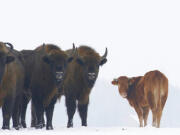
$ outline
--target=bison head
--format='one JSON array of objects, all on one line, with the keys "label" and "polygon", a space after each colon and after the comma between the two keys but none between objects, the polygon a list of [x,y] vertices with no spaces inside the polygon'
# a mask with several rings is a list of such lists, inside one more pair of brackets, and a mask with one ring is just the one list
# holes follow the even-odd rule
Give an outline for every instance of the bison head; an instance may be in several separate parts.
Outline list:
[{"label": "bison head", "polygon": [[[97,56],[95,52],[93,54],[94,49],[93,51],[91,50],[93,52],[88,52],[85,56],[81,55],[81,56],[78,54],[76,61],[82,68],[81,67],[82,71],[83,77],[85,81],[86,82],[87,82],[88,87],[92,88],[97,78],[99,71],[99,66],[101,66],[107,62],[106,55],[107,57],[107,47],[105,53],[101,58],[98,54],[98,57],[95,56]],[[78,53],[80,52],[78,51],[77,51]]]},{"label": "bison head", "polygon": [[63,51],[60,50],[54,51],[48,55],[46,55],[43,57],[43,61],[49,65],[50,65],[50,68],[53,75],[53,77],[58,88],[60,88],[62,82],[64,78],[64,76],[66,72],[66,70],[67,64],[73,60],[73,56],[75,49],[74,44],[73,46],[73,50],[71,55],[69,56]]},{"label": "bison head", "polygon": [[13,48],[12,44],[8,43],[0,43],[0,81],[1,83],[4,74],[6,65],[14,61],[15,59],[13,55],[12,57],[9,53],[9,51],[6,47],[5,44],[9,45],[11,50],[12,48],[13,50]]}]

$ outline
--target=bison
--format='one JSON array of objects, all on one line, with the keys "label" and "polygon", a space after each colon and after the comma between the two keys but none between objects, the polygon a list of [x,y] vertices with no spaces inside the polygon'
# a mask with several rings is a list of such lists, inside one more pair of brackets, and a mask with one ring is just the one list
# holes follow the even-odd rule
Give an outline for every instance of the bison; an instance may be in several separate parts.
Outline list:
[{"label": "bison", "polygon": [[[20,50],[21,56],[23,59],[24,60],[23,63],[25,71],[24,83],[24,87],[22,103],[21,116],[20,122],[22,127],[25,128],[26,128],[26,121],[25,121],[27,106],[28,104],[31,99],[31,92],[30,87],[31,79],[33,71],[33,70],[32,66],[34,65],[36,52],[35,50],[22,50],[21,52]],[[32,118],[31,123],[31,127],[35,127],[37,119],[36,121],[36,117],[34,109],[33,111],[34,107],[32,105],[31,117],[32,115],[31,120]],[[44,118],[43,120],[43,124],[45,127]],[[46,45],[44,44],[43,44],[44,46]]]},{"label": "bison", "polygon": [[113,85],[117,85],[119,90],[119,92],[122,97],[127,99],[129,103],[135,110],[138,116],[141,128],[143,125],[143,119],[144,121],[144,126],[148,125],[147,124],[147,120],[149,112],[150,108],[151,109],[153,117],[152,127],[153,126],[159,128],[160,126],[160,122],[162,114],[163,109],[167,99],[168,93],[168,80],[164,74],[157,70],[148,72],[143,76],[129,78],[125,76],[122,76],[117,79],[114,79],[112,82]]},{"label": "bison", "polygon": [[67,55],[65,51],[61,50],[58,46],[50,44],[46,44],[45,46],[41,46],[35,49],[36,53],[34,59],[34,65],[32,66],[33,70],[31,78],[30,87],[30,88],[32,95],[32,102],[34,106],[37,118],[37,122],[36,127],[38,129],[43,127],[43,118],[44,110],[46,113],[47,122],[46,125],[46,129],[49,130],[53,129],[52,122],[52,121],[54,106],[58,97],[58,96],[62,94],[62,86],[64,78],[68,64],[69,63],[73,60],[73,54],[75,50],[74,46],[71,54]]},{"label": "bison", "polygon": [[[101,66],[107,62],[106,55],[107,57],[107,47],[105,53],[102,57],[95,50],[90,47],[86,46],[81,46],[76,50],[76,54],[73,60],[68,66],[67,70],[67,74],[64,81],[63,86],[65,97],[65,101],[67,109],[68,121],[67,126],[68,128],[73,127],[73,118],[76,108],[76,100],[78,103],[78,109],[80,116],[82,124],[82,126],[87,126],[87,114],[89,99],[89,95],[93,87],[98,76],[99,68]],[[71,50],[67,50],[67,53],[71,53]]]},{"label": "bison", "polygon": [[[19,129],[19,115],[21,106],[21,102],[23,89],[24,73],[24,69],[22,64],[22,60],[19,52],[13,49],[13,45],[9,43],[6,43],[0,42],[0,107],[2,107],[3,121],[2,129],[10,129],[9,126],[11,115],[13,119],[13,126],[15,129]],[[11,46],[10,47],[10,48],[6,46],[7,45]]]}]

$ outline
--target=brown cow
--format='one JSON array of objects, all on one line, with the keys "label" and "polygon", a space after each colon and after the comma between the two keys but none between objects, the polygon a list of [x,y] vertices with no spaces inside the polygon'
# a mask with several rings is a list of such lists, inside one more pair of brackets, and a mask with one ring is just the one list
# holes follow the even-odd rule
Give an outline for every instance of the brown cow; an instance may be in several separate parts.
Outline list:
[{"label": "brown cow", "polygon": [[117,79],[114,79],[112,82],[113,85],[118,85],[119,92],[122,97],[127,99],[128,100],[130,105],[134,108],[137,113],[141,128],[143,125],[143,119],[144,121],[144,126],[148,125],[147,124],[147,120],[149,112],[149,109],[151,109],[153,116],[153,121],[152,126],[159,128],[160,126],[160,122],[162,114],[163,109],[168,95],[168,80],[164,74],[157,70],[153,71],[151,71],[147,73],[143,76],[129,78],[125,76],[122,76]]}]

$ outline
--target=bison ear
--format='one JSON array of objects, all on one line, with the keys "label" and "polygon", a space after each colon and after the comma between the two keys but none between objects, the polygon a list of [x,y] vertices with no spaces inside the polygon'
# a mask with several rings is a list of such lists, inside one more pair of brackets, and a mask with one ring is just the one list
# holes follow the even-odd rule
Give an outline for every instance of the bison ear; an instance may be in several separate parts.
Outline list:
[{"label": "bison ear", "polygon": [[100,66],[101,66],[107,62],[107,61],[106,57],[104,60],[103,58],[100,62]]},{"label": "bison ear", "polygon": [[12,56],[7,56],[6,59],[6,64],[8,64],[14,61],[16,59]]},{"label": "bison ear", "polygon": [[133,84],[135,81],[135,79],[133,78],[128,78],[128,84],[129,86]]},{"label": "bison ear", "polygon": [[49,64],[53,63],[52,62],[48,56],[45,56],[42,58],[45,63]]},{"label": "bison ear", "polygon": [[68,63],[72,62],[73,58],[74,57],[69,57],[67,61]]},{"label": "bison ear", "polygon": [[83,65],[84,65],[84,63],[82,59],[78,58],[76,60],[78,64]]}]

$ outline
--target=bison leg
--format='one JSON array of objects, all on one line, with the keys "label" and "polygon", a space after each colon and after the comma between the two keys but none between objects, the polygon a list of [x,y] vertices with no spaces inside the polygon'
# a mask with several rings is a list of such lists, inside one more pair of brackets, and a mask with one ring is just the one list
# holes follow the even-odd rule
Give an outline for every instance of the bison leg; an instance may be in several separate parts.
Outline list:
[{"label": "bison leg", "polygon": [[45,109],[46,113],[47,122],[46,127],[47,130],[52,130],[53,128],[52,123],[52,119],[54,110],[54,106],[57,100],[56,96],[54,99],[53,97],[53,99],[47,108]]},{"label": "bison leg", "polygon": [[37,129],[42,129],[43,127],[43,116],[44,110],[42,102],[39,100],[38,100],[36,96],[34,96],[36,97],[32,96],[32,100],[34,107],[35,113],[37,117],[37,123],[35,127]]},{"label": "bison leg", "polygon": [[19,120],[20,118],[20,114],[22,107],[21,109],[22,95],[20,95],[16,97],[14,106],[13,111],[12,117],[13,119],[13,128],[16,128],[14,129],[19,130],[20,126]]},{"label": "bison leg", "polygon": [[76,100],[72,98],[68,97],[66,97],[66,105],[67,109],[68,119],[67,128],[73,127],[73,118],[76,108]]},{"label": "bison leg", "polygon": [[135,109],[139,119],[140,127],[143,127],[143,112],[141,108],[137,106],[136,105]]},{"label": "bison leg", "polygon": [[147,124],[147,120],[149,112],[149,107],[144,107],[143,109],[143,113],[144,125],[145,127]]},{"label": "bison leg", "polygon": [[26,97],[28,96],[24,94],[23,97],[22,101],[23,99],[22,104],[21,118],[21,124],[23,128],[24,128],[28,127],[26,125],[26,121],[25,120],[26,114],[27,106],[30,100],[30,97]]},{"label": "bison leg", "polygon": [[10,119],[12,114],[13,107],[15,98],[11,95],[11,96],[6,97],[4,101],[4,103],[2,107],[3,119],[3,124],[2,129],[10,129],[9,126]]},{"label": "bison leg", "polygon": [[88,104],[78,104],[78,110],[81,118],[82,124],[82,126],[87,126],[87,116]]}]

